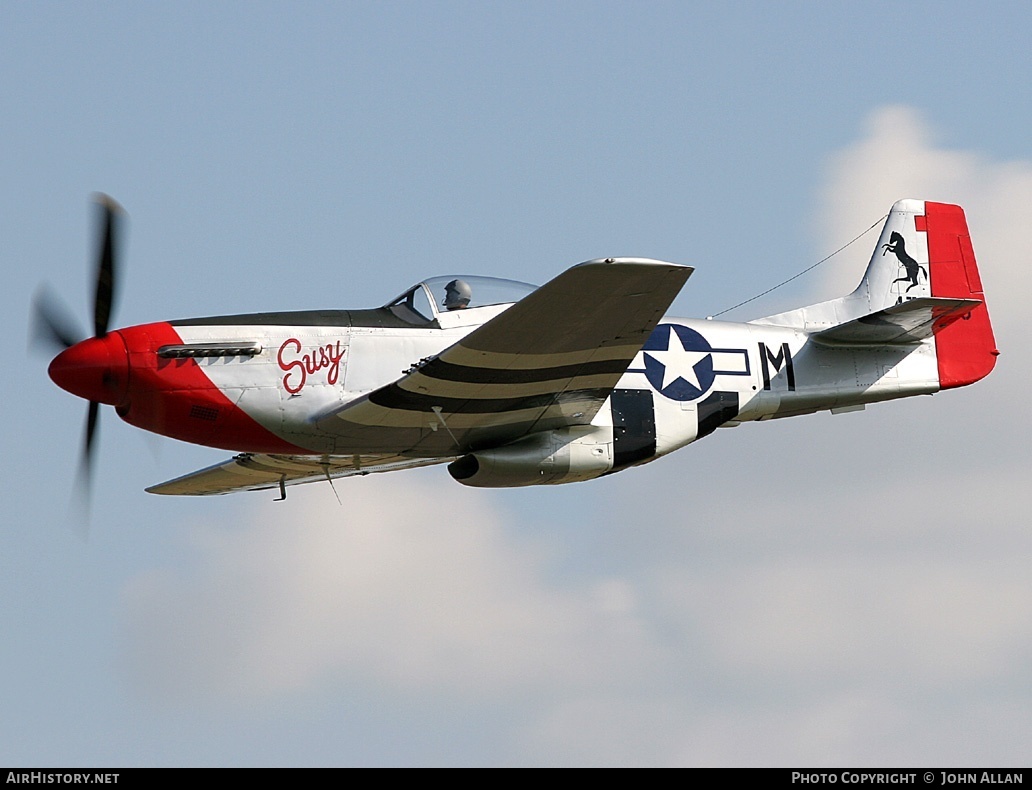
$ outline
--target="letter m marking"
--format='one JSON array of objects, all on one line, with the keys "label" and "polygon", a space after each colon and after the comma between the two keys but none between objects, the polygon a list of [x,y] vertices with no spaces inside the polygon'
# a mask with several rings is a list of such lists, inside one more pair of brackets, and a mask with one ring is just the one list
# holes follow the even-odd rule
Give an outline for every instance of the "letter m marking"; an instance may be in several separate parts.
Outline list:
[{"label": "letter m marking", "polygon": [[788,342],[782,343],[776,355],[765,343],[761,342],[758,344],[763,378],[764,390],[772,390],[770,369],[772,365],[776,375],[785,366],[788,391],[795,391],[795,380],[793,362]]}]

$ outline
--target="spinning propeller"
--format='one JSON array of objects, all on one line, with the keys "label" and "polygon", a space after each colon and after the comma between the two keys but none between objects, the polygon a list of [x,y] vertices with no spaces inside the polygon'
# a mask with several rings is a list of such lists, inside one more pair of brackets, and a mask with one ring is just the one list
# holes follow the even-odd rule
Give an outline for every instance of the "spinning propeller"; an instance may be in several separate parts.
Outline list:
[{"label": "spinning propeller", "polygon": [[125,211],[108,195],[99,194],[94,197],[98,207],[99,234],[93,307],[94,336],[85,340],[68,307],[45,286],[41,287],[34,301],[33,322],[33,337],[38,342],[60,350],[49,366],[49,375],[59,386],[89,401],[79,480],[88,491],[92,473],[92,462],[96,440],[100,403],[118,405],[124,401],[128,387],[128,358],[124,343],[117,332],[109,333],[108,329],[116,295],[119,224]]}]

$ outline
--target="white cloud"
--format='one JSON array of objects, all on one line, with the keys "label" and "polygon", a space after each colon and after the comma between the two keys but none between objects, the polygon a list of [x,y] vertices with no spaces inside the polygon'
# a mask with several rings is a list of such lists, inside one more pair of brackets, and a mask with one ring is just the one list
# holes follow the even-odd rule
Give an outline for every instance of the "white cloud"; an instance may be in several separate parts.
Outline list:
[{"label": "white cloud", "polygon": [[629,657],[610,645],[633,644],[636,661],[646,660],[652,649],[639,621],[633,591],[622,579],[597,578],[576,588],[547,580],[548,552],[504,530],[487,497],[451,486],[430,486],[416,475],[367,477],[342,486],[343,509],[327,497],[292,495],[293,504],[261,508],[242,530],[208,525],[192,530],[196,565],[189,574],[168,570],[139,576],[125,593],[137,676],[147,687],[181,695],[227,695],[247,699],[307,689],[322,681],[358,677],[382,688],[473,696],[486,692],[506,695],[518,689],[577,685],[622,668]]},{"label": "white cloud", "polygon": [[909,552],[897,557],[868,554],[850,556],[828,551],[824,556],[780,557],[741,563],[734,568],[688,577],[671,573],[663,590],[667,605],[680,612],[679,622],[693,624],[714,664],[761,682],[773,682],[809,697],[808,688],[831,692],[855,684],[866,686],[876,677],[882,689],[945,691],[960,683],[968,686],[1006,677],[1018,682],[1024,673],[1024,653],[1018,647],[1032,645],[1032,608],[1022,560],[971,563],[961,558],[922,557]]}]

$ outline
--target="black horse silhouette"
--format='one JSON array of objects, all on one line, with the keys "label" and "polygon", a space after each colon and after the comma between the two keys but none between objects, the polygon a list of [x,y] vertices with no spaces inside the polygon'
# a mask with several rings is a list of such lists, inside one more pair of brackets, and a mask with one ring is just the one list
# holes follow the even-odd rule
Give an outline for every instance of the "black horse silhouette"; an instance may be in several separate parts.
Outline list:
[{"label": "black horse silhouette", "polygon": [[882,255],[887,251],[893,252],[905,270],[907,276],[898,278],[892,283],[905,282],[910,282],[907,292],[918,284],[918,273],[923,270],[926,281],[928,277],[927,270],[909,255],[906,251],[904,237],[898,232],[892,231],[889,243],[882,245]]}]

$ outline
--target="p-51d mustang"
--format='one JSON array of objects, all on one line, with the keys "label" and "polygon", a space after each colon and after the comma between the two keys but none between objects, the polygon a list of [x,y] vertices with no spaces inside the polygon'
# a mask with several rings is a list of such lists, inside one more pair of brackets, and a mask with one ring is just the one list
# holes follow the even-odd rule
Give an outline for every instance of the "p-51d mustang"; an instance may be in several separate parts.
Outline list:
[{"label": "p-51d mustang", "polygon": [[101,197],[104,220],[95,305],[95,337],[75,342],[61,317],[41,302],[38,315],[51,338],[67,348],[50,363],[49,374],[59,386],[90,402],[86,434],[87,461],[93,444],[99,404],[111,404],[125,422],[159,434],[238,453],[225,462],[149,488],[155,494],[200,495],[273,488],[341,477],[446,463],[452,478],[469,487],[509,487],[582,481],[649,462],[713,433],[720,426],[817,412],[861,410],[865,404],[963,386],[985,377],[996,364],[996,348],[964,213],[959,206],[914,200],[900,200],[892,208],[858,289],[844,297],[744,323],[663,317],[693,268],[639,257],[595,260],[577,265],[540,287],[484,277],[440,277],[421,282],[381,308],[236,315],[160,322],[107,331],[115,280],[117,205]]}]

